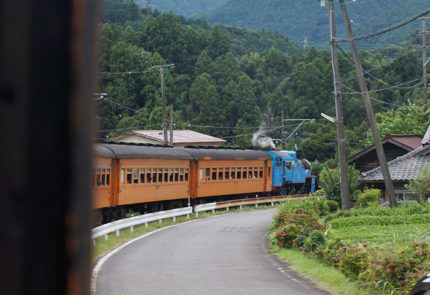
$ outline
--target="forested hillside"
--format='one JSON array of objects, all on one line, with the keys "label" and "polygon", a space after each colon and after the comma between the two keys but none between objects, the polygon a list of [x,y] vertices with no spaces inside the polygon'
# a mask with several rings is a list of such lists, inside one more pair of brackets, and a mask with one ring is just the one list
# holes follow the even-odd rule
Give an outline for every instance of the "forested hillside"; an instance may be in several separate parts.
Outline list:
[{"label": "forested hillside", "polygon": [[[328,48],[329,32],[328,24],[327,7],[320,7],[319,1],[285,0],[270,0],[266,1],[252,0],[231,0],[219,7],[199,15],[211,23],[222,23],[257,30],[263,29],[274,32],[276,30],[297,42],[302,43],[306,35],[310,44],[321,46]],[[397,0],[360,0],[346,2],[355,35],[365,35],[399,23],[430,7],[430,0],[401,1]],[[415,22],[383,37],[360,42],[361,48],[379,47],[398,43],[405,40],[411,33],[421,28],[419,22]],[[336,20],[339,36],[346,35],[340,11],[336,0]]]},{"label": "forested hillside", "polygon": [[[228,0],[151,0],[152,8],[158,10],[162,12],[168,12],[172,11],[173,13],[185,16],[190,16],[209,11],[215,8],[219,7]],[[148,1],[144,0],[136,0],[135,2],[141,7],[146,7]]]},{"label": "forested hillside", "polygon": [[[113,16],[119,9],[107,10],[101,26],[102,44],[100,58],[100,91],[108,94],[105,98],[97,101],[99,124],[99,136],[110,136],[133,129],[161,129],[161,112],[160,73],[149,69],[155,65],[174,63],[176,68],[166,71],[166,96],[169,103],[173,104],[175,129],[187,128],[226,139],[230,145],[249,147],[252,134],[257,131],[263,121],[268,135],[280,139],[281,111],[284,110],[285,118],[309,118],[317,121],[303,125],[288,139],[289,148],[301,148],[308,159],[322,161],[335,156],[336,146],[336,134],[335,125],[319,118],[321,112],[334,116],[333,87],[330,51],[318,51],[312,47],[304,50],[279,33],[257,32],[219,25],[210,25],[202,20],[189,20],[171,13],[144,16],[134,3],[108,0],[118,8],[122,5],[129,16],[124,18],[116,14],[117,21],[113,22]],[[418,48],[406,46],[361,53],[364,68],[369,70],[378,80],[369,77],[368,82],[376,113],[403,105],[409,105],[401,113],[394,113],[389,116],[404,118],[416,108],[410,105],[422,96],[418,82],[422,74]],[[369,144],[367,133],[368,129],[361,97],[356,95],[357,86],[354,69],[347,57],[340,55],[340,61],[345,109],[345,118],[348,152],[353,152]],[[286,122],[287,135],[296,128],[299,122]],[[403,130],[410,133],[407,124],[414,125],[413,114],[409,123],[404,123]],[[394,122],[384,132],[389,132],[392,125],[399,124]]]}]

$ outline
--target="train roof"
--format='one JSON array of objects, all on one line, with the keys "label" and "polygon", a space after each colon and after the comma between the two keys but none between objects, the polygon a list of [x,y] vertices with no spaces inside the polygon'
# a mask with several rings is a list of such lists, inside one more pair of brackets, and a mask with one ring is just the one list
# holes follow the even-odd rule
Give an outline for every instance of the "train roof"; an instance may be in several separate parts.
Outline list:
[{"label": "train roof", "polygon": [[164,146],[145,144],[110,143],[99,143],[95,145],[95,151],[97,156],[113,158],[145,158],[168,159],[199,160],[209,159],[216,160],[245,160],[272,159],[272,157],[266,152],[259,150],[244,149],[222,148],[189,147],[181,148],[173,148],[168,146]]},{"label": "train roof", "polygon": [[[180,148],[174,148],[167,146],[161,146],[146,144],[138,144],[116,143],[100,143],[96,145],[96,154],[103,157],[122,158],[135,158],[170,159],[190,160],[192,159],[191,155]],[[112,152],[110,154],[105,150],[109,150]]]},{"label": "train roof", "polygon": [[267,153],[263,151],[259,150],[244,149],[214,148],[202,148],[186,147],[185,150],[196,160],[210,159],[215,160],[248,160],[269,159],[273,158]]}]

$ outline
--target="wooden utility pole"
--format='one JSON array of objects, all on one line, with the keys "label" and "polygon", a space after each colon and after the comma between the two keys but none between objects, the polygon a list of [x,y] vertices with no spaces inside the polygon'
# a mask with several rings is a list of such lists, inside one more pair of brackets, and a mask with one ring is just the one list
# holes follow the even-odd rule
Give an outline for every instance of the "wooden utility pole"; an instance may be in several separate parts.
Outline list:
[{"label": "wooden utility pole", "polygon": [[284,127],[285,129],[284,122],[284,111],[282,108],[281,115],[281,127],[282,125],[281,130],[281,149],[284,150],[285,150],[285,131]]},{"label": "wooden utility pole", "polygon": [[173,146],[173,107],[171,103],[170,105],[170,146],[174,147]]},{"label": "wooden utility pole", "polygon": [[426,17],[421,17],[422,23],[422,47],[423,73],[423,98],[424,108],[427,109],[427,55],[426,28]]},{"label": "wooden utility pole", "polygon": [[337,49],[336,34],[334,12],[334,0],[328,0],[329,13],[330,33],[330,38],[332,62],[334,89],[334,95],[336,110],[337,143],[338,143],[339,170],[340,174],[341,202],[342,210],[348,210],[350,207],[350,202],[349,185],[347,173],[346,153],[344,133],[342,96],[341,96],[339,68]]},{"label": "wooden utility pole", "polygon": [[355,66],[361,90],[362,98],[363,98],[370,126],[374,139],[378,160],[380,165],[384,180],[385,188],[389,198],[390,206],[395,206],[396,203],[393,185],[390,176],[387,164],[385,155],[377,127],[374,114],[373,108],[370,99],[363,71],[353,37],[350,22],[344,1],[345,0],[339,0],[344,21],[347,32],[352,54],[353,59]]},{"label": "wooden utility pole", "polygon": [[174,64],[172,64],[164,65],[163,62],[160,62],[160,66],[154,66],[150,68],[153,70],[160,71],[161,85],[162,102],[163,122],[164,143],[163,144],[168,145],[167,124],[166,104],[165,91],[165,83],[164,70],[167,68],[174,68]]}]

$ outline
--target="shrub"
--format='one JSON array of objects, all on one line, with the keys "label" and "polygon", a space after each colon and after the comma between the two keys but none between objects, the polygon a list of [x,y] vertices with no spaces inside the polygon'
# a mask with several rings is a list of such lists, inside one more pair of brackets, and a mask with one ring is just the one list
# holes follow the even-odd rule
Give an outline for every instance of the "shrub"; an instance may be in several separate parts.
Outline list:
[{"label": "shrub", "polygon": [[331,200],[327,200],[326,202],[328,206],[330,214],[331,213],[336,212],[339,208],[339,204],[335,201]]},{"label": "shrub", "polygon": [[[338,169],[329,169],[326,167],[324,167],[319,176],[319,179],[324,191],[325,195],[327,199],[335,201],[339,204],[341,203],[340,182],[340,177]],[[358,180],[360,176],[359,171],[352,166],[347,166],[348,181],[349,191],[351,200],[355,200],[358,190],[359,183]]]},{"label": "shrub", "polygon": [[291,247],[293,246],[293,241],[297,238],[299,231],[298,227],[296,225],[292,224],[288,224],[283,226],[275,233],[275,239],[276,237],[278,247],[292,248]]},{"label": "shrub", "polygon": [[358,226],[368,226],[383,225],[406,224],[425,224],[430,223],[430,214],[417,214],[413,215],[389,216],[359,216],[349,217],[338,219],[333,220],[328,222],[332,228],[338,228]]},{"label": "shrub", "polygon": [[379,205],[379,201],[381,194],[381,190],[377,189],[365,189],[363,193],[359,194],[357,198],[357,207],[362,208],[371,207],[375,207]]},{"label": "shrub", "polygon": [[358,248],[350,246],[349,247],[345,247],[341,248],[342,255],[339,261],[339,270],[343,273],[349,278],[358,279],[360,274],[366,269],[368,260],[368,252],[364,249]]},{"label": "shrub", "polygon": [[305,242],[303,246],[307,252],[314,251],[316,250],[318,246],[325,246],[326,242],[326,240],[325,236],[322,232],[318,230],[314,230],[305,241]]}]

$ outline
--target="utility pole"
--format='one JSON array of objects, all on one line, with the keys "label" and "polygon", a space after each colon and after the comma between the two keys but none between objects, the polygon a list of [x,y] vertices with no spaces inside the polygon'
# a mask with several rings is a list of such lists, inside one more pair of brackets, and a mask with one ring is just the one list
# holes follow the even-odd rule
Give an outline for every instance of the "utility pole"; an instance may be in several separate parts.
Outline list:
[{"label": "utility pole", "polygon": [[342,210],[347,210],[350,208],[350,204],[349,183],[347,173],[346,153],[344,133],[342,96],[341,95],[339,68],[337,49],[336,34],[334,11],[334,0],[328,0],[329,13],[330,33],[330,38],[332,62],[334,89],[334,97],[336,109],[336,116],[337,138],[338,147],[339,167],[340,177],[341,199],[341,204]]},{"label": "utility pole", "polygon": [[173,107],[171,103],[170,106],[170,144],[173,148]]},{"label": "utility pole", "polygon": [[426,28],[426,17],[421,17],[422,23],[422,47],[423,73],[423,98],[424,108],[427,109],[427,55]]},{"label": "utility pole", "polygon": [[164,70],[167,68],[174,68],[174,64],[172,64],[164,65],[163,62],[160,62],[160,66],[154,66],[150,68],[153,70],[158,71],[160,72],[161,84],[162,103],[163,121],[164,145],[168,145],[167,127],[166,108],[165,87],[165,83]]},{"label": "utility pole", "polygon": [[284,111],[282,108],[281,115],[281,127],[282,125],[281,130],[281,149],[284,150],[285,150],[285,136],[284,115]]},{"label": "utility pole", "polygon": [[395,198],[393,185],[390,176],[387,164],[385,155],[377,127],[374,114],[372,105],[370,99],[363,71],[352,34],[350,22],[344,1],[345,0],[339,0],[343,16],[344,21],[348,36],[348,40],[350,44],[352,55],[356,70],[361,90],[362,96],[365,106],[371,130],[374,138],[375,144],[378,160],[380,165],[384,180],[386,191],[388,195],[391,207],[396,206],[396,202]]}]

